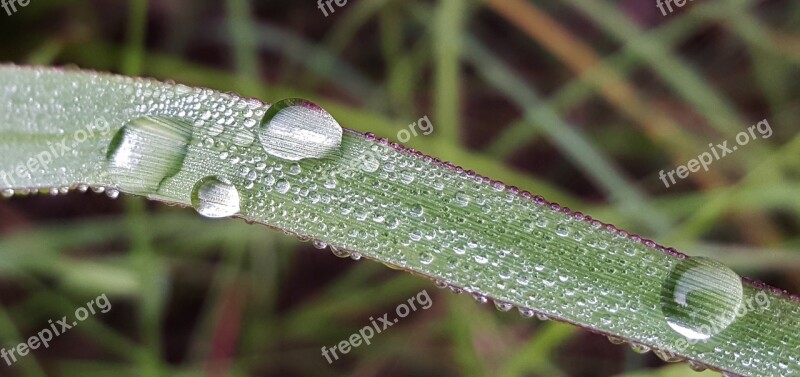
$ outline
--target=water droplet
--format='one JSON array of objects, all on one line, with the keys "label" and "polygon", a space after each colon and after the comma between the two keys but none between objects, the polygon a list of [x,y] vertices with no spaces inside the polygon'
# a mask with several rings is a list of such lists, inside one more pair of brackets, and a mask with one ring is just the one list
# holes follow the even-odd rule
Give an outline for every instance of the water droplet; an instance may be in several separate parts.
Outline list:
[{"label": "water droplet", "polygon": [[193,206],[197,212],[206,217],[213,218],[218,218],[231,216],[239,212],[240,208],[240,196],[238,190],[233,185],[220,178],[211,176],[202,179],[196,183],[192,191],[191,200]]},{"label": "water droplet", "polygon": [[707,339],[728,327],[736,318],[736,312],[743,300],[743,289],[741,279],[735,272],[719,262],[708,258],[696,257],[679,261],[673,268],[662,286],[661,298],[662,310],[669,326],[675,331],[689,339],[698,340]]},{"label": "water droplet", "polygon": [[114,189],[110,189],[106,191],[106,195],[111,199],[116,199],[118,198],[120,193],[118,190]]},{"label": "water droplet", "polygon": [[669,351],[662,350],[658,349],[653,349],[653,353],[660,359],[665,362],[671,363],[683,361],[684,359],[681,357]]},{"label": "water droplet", "polygon": [[2,197],[5,198],[9,198],[13,197],[14,193],[14,190],[12,189],[5,189],[3,190],[2,191]]},{"label": "water droplet", "polygon": [[631,342],[630,347],[634,352],[642,354],[646,353],[650,351],[650,349],[648,346],[638,343],[632,343]]},{"label": "water droplet", "polygon": [[558,236],[566,237],[568,236],[570,232],[570,228],[567,226],[563,224],[559,224],[556,228],[556,234],[560,235]]},{"label": "water droplet", "polygon": [[495,300],[494,302],[496,309],[503,312],[507,312],[513,308],[513,304],[505,302]]},{"label": "water droplet", "polygon": [[328,244],[323,241],[314,239],[312,242],[312,245],[317,249],[323,250],[324,249],[328,247]]},{"label": "water droplet", "polygon": [[291,185],[288,181],[281,179],[276,182],[275,186],[275,190],[280,193],[283,194],[287,193],[291,187]]},{"label": "water droplet", "polygon": [[336,257],[343,258],[348,258],[352,255],[351,254],[348,250],[342,249],[332,246],[330,246],[331,251]]},{"label": "water droplet", "polygon": [[352,168],[356,168],[369,173],[377,171],[380,167],[380,161],[375,152],[368,151],[368,153],[361,155],[357,157],[353,164]]},{"label": "water droplet", "polygon": [[624,339],[612,336],[608,336],[607,339],[608,337],[609,342],[616,345],[620,345],[626,343],[626,342]]},{"label": "water droplet", "polygon": [[462,192],[457,192],[455,195],[453,200],[455,204],[459,206],[464,207],[468,205],[470,201],[470,198],[466,193]]},{"label": "water droplet", "polygon": [[330,114],[312,102],[300,99],[286,99],[273,104],[267,111],[262,119],[259,131],[259,138],[266,152],[279,158],[294,161],[310,158],[320,158],[339,149],[342,140],[343,130]]},{"label": "water droplet", "polygon": [[519,306],[518,310],[521,316],[525,318],[532,318],[536,314],[534,310],[526,308],[520,307]]},{"label": "water droplet", "polygon": [[421,217],[424,213],[424,209],[420,204],[416,204],[411,207],[410,214],[415,217]]},{"label": "water droplet", "polygon": [[127,192],[146,195],[156,193],[163,181],[179,172],[182,167],[183,163],[191,137],[192,125],[188,122],[177,119],[161,117],[145,117],[135,119],[125,125],[116,133],[111,142],[107,154],[107,167],[112,182],[120,189]]}]

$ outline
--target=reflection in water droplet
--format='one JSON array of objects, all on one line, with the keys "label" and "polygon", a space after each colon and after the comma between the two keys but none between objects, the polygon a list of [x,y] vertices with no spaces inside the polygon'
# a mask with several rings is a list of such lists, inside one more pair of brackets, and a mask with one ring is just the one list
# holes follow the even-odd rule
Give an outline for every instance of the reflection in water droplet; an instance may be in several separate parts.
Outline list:
[{"label": "reflection in water droplet", "polygon": [[231,216],[239,212],[240,208],[240,196],[238,190],[231,184],[219,178],[211,176],[204,178],[196,183],[192,191],[191,198],[192,205],[201,215],[211,218],[218,218]]},{"label": "reflection in water droplet", "polygon": [[531,318],[536,314],[535,311],[527,308],[521,307],[519,307],[518,310],[521,316],[525,318]]},{"label": "reflection in water droplet", "polygon": [[456,205],[464,207],[468,205],[470,201],[470,198],[466,193],[458,191],[455,195],[453,200]]},{"label": "reflection in water droplet", "polygon": [[506,312],[513,308],[513,304],[509,303],[495,300],[494,303],[497,310],[504,312]]},{"label": "reflection in water droplet", "polygon": [[259,133],[260,140],[266,152],[279,158],[294,161],[310,158],[321,158],[338,149],[341,144],[343,131],[340,125],[324,110],[318,106],[308,101],[300,99],[286,99],[273,104],[268,110],[262,119]]},{"label": "reflection in water droplet", "polygon": [[275,190],[280,193],[283,194],[287,193],[291,187],[291,184],[287,181],[283,179],[276,181],[275,188]]},{"label": "reflection in water droplet", "polygon": [[377,157],[375,153],[368,153],[363,155],[362,155],[357,158],[357,164],[358,168],[364,171],[369,173],[377,171],[380,167],[380,161],[378,157]]},{"label": "reflection in water droplet", "polygon": [[343,258],[347,258],[351,256],[351,252],[345,249],[341,249],[333,246],[330,246],[331,251],[336,257]]},{"label": "reflection in water droplet", "polygon": [[736,312],[743,300],[743,289],[741,279],[735,272],[719,262],[707,258],[698,257],[683,260],[674,266],[662,287],[661,298],[662,310],[669,326],[675,331],[689,339],[698,340],[707,339],[720,332],[730,325],[736,318]]},{"label": "reflection in water droplet", "polygon": [[609,342],[616,345],[620,345],[626,343],[626,342],[624,339],[612,336],[608,336],[607,339],[608,337]]},{"label": "reflection in water droplet", "polygon": [[121,128],[112,139],[107,154],[107,167],[112,182],[123,191],[138,194],[151,194],[156,193],[163,180],[176,174],[182,167],[191,137],[192,125],[188,122],[173,118],[157,117],[144,117],[135,119]]},{"label": "reflection in water droplet", "polygon": [[477,293],[473,293],[472,295],[476,302],[481,303],[479,304],[484,304],[488,302],[488,298],[485,296]]},{"label": "reflection in water droplet", "polygon": [[669,351],[666,351],[658,349],[653,349],[653,353],[660,359],[665,362],[672,363],[679,362],[685,360],[683,358]]}]

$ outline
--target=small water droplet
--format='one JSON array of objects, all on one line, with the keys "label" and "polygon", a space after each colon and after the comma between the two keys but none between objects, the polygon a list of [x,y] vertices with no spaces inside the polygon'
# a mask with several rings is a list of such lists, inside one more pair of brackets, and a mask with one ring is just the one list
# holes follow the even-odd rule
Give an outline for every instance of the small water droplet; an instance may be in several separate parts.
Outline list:
[{"label": "small water droplet", "polygon": [[496,309],[503,312],[507,312],[513,308],[513,304],[509,303],[495,300],[494,302]]},{"label": "small water droplet", "polygon": [[293,175],[298,175],[302,173],[302,169],[300,165],[296,163],[290,166],[287,172],[288,174]]},{"label": "small water droplet", "polygon": [[485,296],[478,293],[473,293],[472,295],[476,302],[477,302],[480,304],[485,304],[488,302],[488,298]]},{"label": "small water droplet", "polygon": [[295,161],[310,158],[321,158],[339,149],[342,140],[343,130],[330,114],[312,102],[300,99],[286,99],[275,103],[267,111],[262,119],[259,131],[259,138],[266,152],[272,155],[286,160]]},{"label": "small water droplet", "polygon": [[620,345],[626,343],[626,342],[624,339],[612,336],[608,336],[607,338],[611,344]]},{"label": "small water droplet", "polygon": [[632,343],[631,342],[630,347],[633,351],[637,353],[642,354],[646,353],[650,351],[650,349],[648,346],[638,343]]},{"label": "small water droplet", "polygon": [[12,189],[5,189],[3,190],[2,191],[2,197],[5,198],[9,198],[13,197],[14,193],[14,190]]},{"label": "small water droplet", "polygon": [[287,181],[283,179],[279,180],[275,183],[275,190],[280,193],[283,194],[287,193],[290,189],[291,188],[291,184]]},{"label": "small water droplet", "polygon": [[331,251],[336,257],[343,258],[348,258],[352,255],[351,254],[348,250],[342,249],[332,246],[330,246]]},{"label": "small water droplet", "polygon": [[114,189],[108,189],[106,192],[107,197],[108,197],[111,199],[116,199],[119,197],[120,193],[118,190]]},{"label": "small water droplet", "polygon": [[535,311],[531,309],[520,307],[519,306],[518,310],[521,316],[525,318],[531,318],[535,316]]},{"label": "small water droplet", "polygon": [[196,183],[192,191],[191,200],[193,206],[197,212],[206,217],[213,218],[218,218],[231,216],[239,212],[240,208],[240,196],[238,190],[230,183],[218,177],[211,176],[202,179]]},{"label": "small water droplet", "polygon": [[466,207],[469,203],[470,202],[470,198],[466,193],[462,192],[457,192],[454,197],[453,202],[457,205],[462,207]]},{"label": "small water droplet", "polygon": [[123,126],[113,137],[107,152],[107,167],[112,182],[120,189],[127,192],[146,195],[156,193],[163,181],[179,172],[182,167],[190,140],[192,127],[191,123],[177,119],[160,117],[145,117],[135,119]]},{"label": "small water droplet", "polygon": [[567,237],[570,233],[570,229],[567,225],[561,224],[559,224],[556,228],[556,234],[563,237]]},{"label": "small water droplet", "polygon": [[658,349],[653,349],[653,353],[660,359],[665,362],[671,363],[683,361],[684,359],[681,357],[669,351],[666,351]]},{"label": "small water droplet", "polygon": [[675,265],[662,286],[661,299],[662,310],[664,314],[668,325],[674,330],[688,339],[697,340],[707,339],[727,328],[736,318],[736,312],[743,300],[743,289],[741,279],[736,273],[726,266],[712,259],[699,257],[682,260]]},{"label": "small water droplet", "polygon": [[410,214],[415,217],[419,217],[423,216],[424,212],[424,206],[423,208],[420,204],[416,204],[411,207]]},{"label": "small water droplet", "polygon": [[328,244],[323,241],[314,239],[312,242],[312,245],[317,249],[323,250],[324,249],[328,247]]},{"label": "small water droplet", "polygon": [[380,161],[375,152],[369,151],[368,153],[358,156],[353,162],[351,168],[359,169],[365,172],[371,173],[377,171],[380,167]]}]

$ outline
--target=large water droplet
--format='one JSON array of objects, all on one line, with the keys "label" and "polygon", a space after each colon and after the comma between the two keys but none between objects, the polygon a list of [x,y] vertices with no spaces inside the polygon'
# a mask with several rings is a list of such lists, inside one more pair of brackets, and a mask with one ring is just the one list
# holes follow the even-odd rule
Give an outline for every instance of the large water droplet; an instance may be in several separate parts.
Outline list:
[{"label": "large water droplet", "polygon": [[273,104],[266,112],[261,122],[259,137],[265,151],[271,155],[287,160],[295,161],[310,158],[321,158],[338,149],[341,145],[343,130],[330,114],[312,102],[300,99],[286,99]]},{"label": "large water droplet", "polygon": [[736,312],[743,300],[743,289],[741,279],[735,272],[719,262],[707,258],[697,257],[683,260],[674,266],[662,287],[661,303],[663,312],[669,326],[675,331],[689,339],[699,340],[708,339],[728,327],[736,319]]},{"label": "large water droplet", "polygon": [[239,212],[240,208],[240,196],[238,190],[232,185],[226,181],[217,177],[211,176],[202,179],[196,183],[192,191],[191,198],[192,205],[201,215],[211,218],[218,218],[232,216]]},{"label": "large water droplet", "polygon": [[118,131],[112,139],[107,154],[107,167],[112,183],[124,191],[137,194],[151,194],[156,193],[161,184],[165,179],[173,176],[181,170],[191,137],[192,124],[182,120],[164,117],[145,117],[132,120]]}]

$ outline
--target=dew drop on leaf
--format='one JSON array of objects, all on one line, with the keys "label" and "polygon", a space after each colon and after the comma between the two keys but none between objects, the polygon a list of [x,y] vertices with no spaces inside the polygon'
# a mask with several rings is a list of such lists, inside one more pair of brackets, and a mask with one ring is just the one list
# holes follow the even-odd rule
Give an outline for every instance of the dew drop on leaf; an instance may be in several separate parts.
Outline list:
[{"label": "dew drop on leaf", "polygon": [[107,154],[107,167],[112,183],[122,190],[130,193],[147,195],[156,193],[163,181],[179,172],[182,167],[192,135],[192,123],[177,119],[164,117],[143,117],[132,120],[120,129],[112,139]]},{"label": "dew drop on leaf", "polygon": [[193,188],[191,196],[191,202],[196,211],[203,216],[213,218],[229,217],[239,212],[240,208],[240,196],[236,187],[221,178],[209,176],[198,181]]},{"label": "dew drop on leaf", "polygon": [[275,188],[275,190],[280,193],[284,194],[288,192],[291,187],[291,184],[287,181],[283,179],[276,181]]},{"label": "dew drop on leaf", "polygon": [[705,340],[726,329],[736,318],[736,313],[743,301],[743,288],[741,279],[734,271],[717,261],[708,258],[696,257],[679,261],[673,268],[662,286],[661,299],[662,311],[669,326],[678,333],[689,339],[696,340]]},{"label": "dew drop on leaf", "polygon": [[311,158],[321,158],[339,149],[342,141],[343,129],[330,114],[312,102],[300,99],[286,99],[273,104],[266,112],[261,122],[258,136],[265,151],[269,154],[282,159],[293,161]]}]

